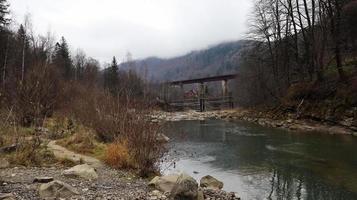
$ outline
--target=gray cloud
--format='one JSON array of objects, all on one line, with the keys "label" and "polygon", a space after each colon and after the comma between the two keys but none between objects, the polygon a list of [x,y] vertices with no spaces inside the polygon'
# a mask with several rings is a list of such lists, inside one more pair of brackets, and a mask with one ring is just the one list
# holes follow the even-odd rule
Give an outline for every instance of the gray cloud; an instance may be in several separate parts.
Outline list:
[{"label": "gray cloud", "polygon": [[25,13],[30,12],[33,19],[34,28],[40,33],[45,33],[50,29],[56,32],[57,36],[65,36],[73,47],[79,47],[85,50],[87,54],[102,61],[109,61],[114,54],[120,59],[124,58],[127,51],[131,52],[135,58],[142,58],[150,56],[169,57],[178,55],[223,41],[241,39],[246,31],[246,21],[251,5],[251,0],[100,0],[9,0],[12,12],[17,21],[21,22]]}]

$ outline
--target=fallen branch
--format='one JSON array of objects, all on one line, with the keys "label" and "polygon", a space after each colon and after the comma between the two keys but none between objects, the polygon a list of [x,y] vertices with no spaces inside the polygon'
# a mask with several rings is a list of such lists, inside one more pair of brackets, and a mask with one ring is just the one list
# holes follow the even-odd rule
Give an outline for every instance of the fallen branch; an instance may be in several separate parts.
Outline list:
[{"label": "fallen branch", "polygon": [[12,145],[4,147],[1,147],[0,149],[0,153],[9,153],[13,152],[17,150],[18,146],[17,144],[12,144]]}]

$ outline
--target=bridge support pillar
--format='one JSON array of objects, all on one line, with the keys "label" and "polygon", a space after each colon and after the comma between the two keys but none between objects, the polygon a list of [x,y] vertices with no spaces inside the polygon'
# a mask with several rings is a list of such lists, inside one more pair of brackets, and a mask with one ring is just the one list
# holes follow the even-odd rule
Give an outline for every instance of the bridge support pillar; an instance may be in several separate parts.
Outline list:
[{"label": "bridge support pillar", "polygon": [[200,83],[199,90],[199,98],[200,112],[204,112],[205,110],[205,87],[204,83]]},{"label": "bridge support pillar", "polygon": [[227,97],[228,95],[228,81],[227,80],[223,80],[222,83],[222,93],[223,97]]}]

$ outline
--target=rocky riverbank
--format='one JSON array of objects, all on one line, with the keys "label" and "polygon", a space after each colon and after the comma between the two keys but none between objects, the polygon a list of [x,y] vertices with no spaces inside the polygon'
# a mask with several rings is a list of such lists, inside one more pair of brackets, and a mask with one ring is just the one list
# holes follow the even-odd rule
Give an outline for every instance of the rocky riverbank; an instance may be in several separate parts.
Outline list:
[{"label": "rocky riverbank", "polygon": [[202,200],[213,200],[217,199],[224,200],[241,200],[235,193],[231,192],[229,193],[222,190],[224,183],[209,175],[202,177],[199,185],[195,179],[184,173],[180,174],[173,174],[159,177],[158,176],[151,180],[148,185],[154,190],[150,193],[153,200],[158,199],[165,200],[163,199],[186,200],[195,200],[193,199]]},{"label": "rocky riverbank", "polygon": [[[127,172],[115,170],[106,167],[102,168],[96,169],[98,176],[91,179],[80,177],[66,175],[66,169],[58,166],[54,166],[49,168],[32,168],[18,167],[3,169],[0,170],[0,200],[10,200],[23,199],[27,200],[46,199],[66,199],[81,200],[92,199],[105,200],[109,199],[116,200],[155,200],[180,199],[172,196],[171,190],[159,190],[160,188],[148,187],[148,180],[142,179]],[[159,185],[168,184],[176,188],[176,197],[185,194],[189,194],[188,199],[194,199],[203,200],[208,199],[213,200],[217,199],[224,200],[233,200],[240,199],[233,193],[229,193],[216,188],[209,187],[199,188],[195,180],[189,177],[179,183],[176,176],[175,182],[156,182],[155,184]],[[196,184],[195,187],[184,187],[187,183],[186,179]],[[215,185],[211,181],[209,186]]]},{"label": "rocky riverbank", "polygon": [[274,114],[270,112],[258,111],[250,109],[235,109],[233,110],[225,110],[202,112],[193,111],[175,112],[170,112],[156,111],[150,116],[153,122],[168,121],[195,120],[218,119],[233,121],[240,120],[255,123],[263,126],[270,127],[285,129],[293,131],[315,132],[333,134],[348,135],[352,135],[357,136],[357,118],[349,117],[342,121],[336,122],[332,122],[325,120],[318,121],[309,119],[298,119],[294,114],[280,115]]},{"label": "rocky riverbank", "polygon": [[[49,167],[15,167],[10,165],[6,159],[1,159],[0,172],[0,200],[33,199],[93,199],[104,200],[108,199],[119,200],[155,200],[178,199],[183,195],[190,194],[184,199],[200,200],[211,199],[232,200],[239,199],[235,194],[222,191],[223,183],[208,176],[203,184],[199,187],[196,181],[192,177],[184,176],[186,179],[179,181],[179,175],[175,175],[176,179],[171,182],[155,182],[155,178],[150,183],[148,179],[143,179],[127,171],[111,169],[99,160],[73,152],[56,144],[54,140],[48,143],[48,149],[53,152],[56,158],[68,160],[72,163],[78,163],[73,167],[66,167],[60,164],[54,164]],[[170,184],[171,190],[164,190],[156,185],[161,185],[164,184]],[[187,187],[187,183],[192,185]],[[152,187],[153,181],[155,186]],[[176,189],[173,191],[174,185]]]},{"label": "rocky riverbank", "polygon": [[42,199],[40,195],[39,189],[42,184],[35,181],[37,178],[45,177],[65,183],[76,192],[66,199],[147,199],[148,194],[147,183],[145,180],[139,178],[133,177],[128,173],[107,168],[103,168],[97,169],[98,178],[92,180],[80,178],[70,177],[63,174],[65,168],[58,166],[47,168],[29,168],[19,167],[4,169],[0,169],[0,175],[1,179],[0,186],[0,193],[6,194],[13,197],[10,199]]}]

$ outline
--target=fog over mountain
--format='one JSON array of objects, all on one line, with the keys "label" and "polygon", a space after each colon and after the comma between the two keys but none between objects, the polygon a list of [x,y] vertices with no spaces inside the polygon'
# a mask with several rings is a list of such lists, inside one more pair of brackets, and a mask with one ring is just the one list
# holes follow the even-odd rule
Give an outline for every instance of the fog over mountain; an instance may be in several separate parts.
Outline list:
[{"label": "fog over mountain", "polygon": [[155,57],[139,60],[135,60],[131,62],[127,62],[120,65],[121,69],[127,70],[134,69],[142,75],[147,77],[147,79],[155,81],[169,81],[203,77],[236,73],[242,61],[242,56],[246,50],[253,44],[253,41],[243,40],[222,43],[202,50],[194,51],[182,56],[166,59]]}]

